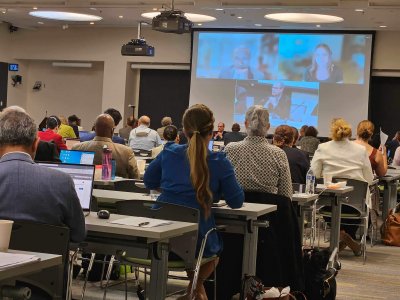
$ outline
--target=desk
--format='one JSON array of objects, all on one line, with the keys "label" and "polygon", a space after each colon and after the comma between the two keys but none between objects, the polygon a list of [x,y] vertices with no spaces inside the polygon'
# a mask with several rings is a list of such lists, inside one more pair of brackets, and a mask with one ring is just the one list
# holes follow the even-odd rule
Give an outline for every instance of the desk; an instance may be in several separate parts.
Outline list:
[{"label": "desk", "polygon": [[389,210],[396,207],[397,201],[397,193],[398,181],[400,178],[400,170],[394,169],[388,169],[387,174],[384,176],[379,178],[381,183],[382,182],[383,182],[385,186],[384,190],[383,205],[382,215],[383,221],[385,221],[387,217]]},{"label": "desk", "polygon": [[[255,222],[256,222],[257,218],[274,211],[277,209],[275,205],[251,203],[245,203],[240,209],[232,209],[227,206],[217,207],[213,207],[212,210],[215,216],[216,222],[219,225],[226,225],[228,233],[229,232],[239,233],[244,235],[244,240],[242,266],[242,275],[247,274],[255,275],[256,265],[256,253],[258,237],[258,228]],[[115,191],[94,189],[93,194],[100,203],[113,203],[126,200],[150,200],[150,196],[145,194],[139,193],[121,192]]]},{"label": "desk", "polygon": [[94,185],[101,186],[113,186],[114,184],[114,182],[123,181],[132,181],[132,183],[136,180],[137,182],[137,179],[132,179],[120,177],[115,177],[115,179],[109,180],[95,179],[94,181]]},{"label": "desk", "polygon": [[41,259],[38,261],[34,261],[29,263],[8,268],[0,271],[0,287],[2,282],[17,279],[15,278],[20,277],[34,273],[40,272],[41,270],[62,265],[62,255],[44,254],[46,253],[29,252],[16,250],[10,250],[7,252],[12,253],[35,255]]},{"label": "desk", "polygon": [[305,212],[310,210],[309,208],[314,202],[314,201],[318,199],[318,194],[308,194],[303,193],[299,194],[293,194],[292,196],[292,200],[293,202],[297,202],[300,208],[299,226],[300,230],[300,235],[303,242],[304,221],[305,217]]},{"label": "desk", "polygon": [[92,212],[85,219],[86,223],[87,235],[85,242],[77,246],[83,248],[89,252],[104,253],[116,253],[122,250],[127,252],[127,256],[133,256],[147,254],[151,247],[151,272],[149,294],[149,300],[156,300],[165,299],[166,295],[166,291],[168,270],[167,266],[169,249],[169,239],[189,233],[197,230],[198,224],[182,222],[173,222],[172,224],[150,228],[135,227],[108,223],[127,216],[112,214],[109,220],[99,219],[96,214]]},{"label": "desk", "polygon": [[[340,233],[341,213],[342,199],[345,198],[346,194],[354,190],[353,186],[347,186],[342,188],[334,189],[324,188],[320,188],[317,184],[316,191],[319,192],[323,192],[323,194],[329,194],[334,197],[330,197],[330,203],[327,203],[332,207],[331,224],[330,249],[331,253],[335,248],[339,249]],[[319,204],[325,204],[323,200],[320,198]]]}]

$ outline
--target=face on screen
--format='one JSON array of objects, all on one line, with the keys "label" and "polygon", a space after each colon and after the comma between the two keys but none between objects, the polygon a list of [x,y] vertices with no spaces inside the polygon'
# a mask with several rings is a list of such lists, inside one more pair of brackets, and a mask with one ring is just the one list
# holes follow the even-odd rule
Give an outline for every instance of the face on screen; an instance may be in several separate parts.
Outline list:
[{"label": "face on screen", "polygon": [[243,69],[247,70],[247,69],[249,66],[249,60],[250,54],[249,49],[245,48],[236,48],[234,52],[234,67],[238,69]]},{"label": "face on screen", "polygon": [[322,47],[318,47],[315,52],[315,54],[314,58],[316,63],[319,68],[327,68],[330,64],[330,54],[326,48]]}]

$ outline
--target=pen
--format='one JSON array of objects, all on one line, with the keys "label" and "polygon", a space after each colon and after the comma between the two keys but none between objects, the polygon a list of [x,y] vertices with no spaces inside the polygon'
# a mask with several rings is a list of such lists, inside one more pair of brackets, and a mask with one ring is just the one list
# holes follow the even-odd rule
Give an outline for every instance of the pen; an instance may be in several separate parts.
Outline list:
[{"label": "pen", "polygon": [[145,226],[151,224],[148,222],[141,222],[143,223],[139,223],[138,226],[140,227]]}]

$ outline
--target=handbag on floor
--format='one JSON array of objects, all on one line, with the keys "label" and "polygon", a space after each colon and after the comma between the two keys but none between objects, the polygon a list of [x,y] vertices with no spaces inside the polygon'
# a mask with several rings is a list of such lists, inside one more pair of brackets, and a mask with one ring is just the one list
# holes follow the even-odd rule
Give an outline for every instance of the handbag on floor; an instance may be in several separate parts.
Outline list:
[{"label": "handbag on floor", "polygon": [[383,236],[382,240],[384,244],[392,246],[396,246],[400,247],[400,212],[396,212],[396,209],[391,209],[387,217],[383,226]]}]

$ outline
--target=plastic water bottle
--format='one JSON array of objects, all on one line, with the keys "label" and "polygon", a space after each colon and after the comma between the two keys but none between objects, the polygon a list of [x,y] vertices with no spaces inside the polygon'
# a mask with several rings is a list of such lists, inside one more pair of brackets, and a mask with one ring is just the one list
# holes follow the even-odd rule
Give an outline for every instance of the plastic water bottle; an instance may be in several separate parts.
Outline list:
[{"label": "plastic water bottle", "polygon": [[306,176],[306,191],[304,191],[308,194],[314,194],[315,181],[315,177],[313,172],[311,168],[310,168],[307,173]]},{"label": "plastic water bottle", "polygon": [[111,180],[112,170],[112,150],[107,147],[109,146],[105,145],[103,147],[102,167],[102,180]]}]

